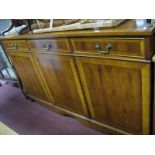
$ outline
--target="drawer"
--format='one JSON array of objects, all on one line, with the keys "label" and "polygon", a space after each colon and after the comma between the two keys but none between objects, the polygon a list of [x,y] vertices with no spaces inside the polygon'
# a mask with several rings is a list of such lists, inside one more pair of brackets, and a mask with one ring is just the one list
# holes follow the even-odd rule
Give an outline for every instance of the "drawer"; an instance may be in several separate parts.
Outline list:
[{"label": "drawer", "polygon": [[74,53],[87,54],[103,54],[120,55],[124,55],[139,56],[143,57],[145,52],[145,39],[142,38],[138,39],[131,39],[121,38],[123,39],[117,38],[73,38],[75,39],[71,39],[72,44],[74,52]]},{"label": "drawer", "polygon": [[4,47],[8,50],[25,50],[25,51],[30,49],[28,47],[26,41],[22,41],[14,40],[12,41],[3,41],[3,43]]},{"label": "drawer", "polygon": [[40,51],[45,51],[49,52],[47,51],[56,52],[70,52],[69,43],[68,45],[68,40],[66,39],[52,39],[50,40],[30,40],[29,39],[28,44],[31,50],[34,50],[39,52]]}]

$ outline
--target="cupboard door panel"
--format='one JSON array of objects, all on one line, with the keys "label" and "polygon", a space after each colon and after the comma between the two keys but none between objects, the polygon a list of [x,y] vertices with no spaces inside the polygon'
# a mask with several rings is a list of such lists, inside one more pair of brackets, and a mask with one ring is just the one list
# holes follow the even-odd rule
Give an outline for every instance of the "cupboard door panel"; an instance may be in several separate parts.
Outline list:
[{"label": "cupboard door panel", "polygon": [[13,64],[16,69],[18,74],[21,79],[23,86],[24,91],[25,91],[31,95],[44,100],[47,101],[48,101],[48,94],[45,88],[38,70],[34,58],[33,60],[33,56],[29,53],[30,54],[25,53],[21,53],[15,52],[17,53],[11,52],[13,53],[9,52],[9,57],[10,57]]},{"label": "cupboard door panel", "polygon": [[150,90],[150,64],[145,63],[124,61],[92,58],[83,58],[77,57],[76,60],[80,74],[80,75],[89,106],[93,119],[116,128],[123,130],[130,133],[142,134],[149,134],[149,114],[150,94],[149,96]]},{"label": "cupboard door panel", "polygon": [[76,69],[75,70],[74,60],[72,56],[53,55],[47,54],[36,54],[36,56],[44,74],[45,78],[51,94],[53,96],[54,102],[56,105],[74,112],[76,112],[80,114],[87,115],[87,112],[86,105],[78,77]]}]

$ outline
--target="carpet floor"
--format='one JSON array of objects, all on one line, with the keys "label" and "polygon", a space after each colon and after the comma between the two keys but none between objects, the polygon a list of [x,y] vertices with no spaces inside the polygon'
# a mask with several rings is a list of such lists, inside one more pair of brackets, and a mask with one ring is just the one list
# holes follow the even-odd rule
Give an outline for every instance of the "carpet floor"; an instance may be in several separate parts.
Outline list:
[{"label": "carpet floor", "polygon": [[10,84],[6,84],[0,87],[0,121],[2,122],[17,133],[21,135],[99,135],[104,134],[95,130],[87,127],[83,125],[75,119],[70,117],[62,116],[56,113],[49,110],[38,103],[36,102],[32,102],[28,100],[26,100],[24,96],[21,92],[20,89]]}]

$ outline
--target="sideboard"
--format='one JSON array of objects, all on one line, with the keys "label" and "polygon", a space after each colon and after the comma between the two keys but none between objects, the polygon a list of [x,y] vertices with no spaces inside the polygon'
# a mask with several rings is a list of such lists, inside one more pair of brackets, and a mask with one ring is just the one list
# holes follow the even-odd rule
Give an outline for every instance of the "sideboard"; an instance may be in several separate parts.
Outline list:
[{"label": "sideboard", "polygon": [[82,123],[88,126],[99,130],[109,134],[151,134],[155,133],[155,119],[154,121],[155,116],[153,112],[154,106],[154,63],[155,58],[153,57],[155,44],[154,43],[154,36],[155,26],[148,28],[138,28],[136,25],[136,20],[128,20],[116,28],[95,30],[84,30],[60,32],[55,32],[39,34],[28,34],[17,36],[8,36],[0,38],[1,44],[18,74],[21,81],[23,91],[26,96],[38,101],[44,106],[61,114],[73,117],[77,119]]}]

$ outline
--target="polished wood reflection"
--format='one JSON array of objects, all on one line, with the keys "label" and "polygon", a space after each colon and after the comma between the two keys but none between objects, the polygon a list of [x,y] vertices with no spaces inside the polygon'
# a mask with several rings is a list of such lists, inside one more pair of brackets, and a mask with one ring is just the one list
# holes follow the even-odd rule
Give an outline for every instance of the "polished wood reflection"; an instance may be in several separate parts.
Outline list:
[{"label": "polished wood reflection", "polygon": [[78,77],[77,72],[75,68],[73,57],[71,56],[52,55],[48,54],[36,54],[39,63],[41,67],[43,72],[48,86],[52,96],[53,96],[54,100],[54,103],[59,106],[67,109],[71,111],[76,112],[83,115],[87,115],[87,112],[85,100],[83,95],[82,91]]},{"label": "polished wood reflection", "polygon": [[46,39],[42,40],[36,40],[28,41],[28,44],[31,50],[34,50],[39,51],[37,50],[44,51],[48,51],[55,52],[53,51],[60,52],[70,52],[69,44],[67,39]]},{"label": "polished wood reflection", "polygon": [[[153,67],[152,58],[155,48],[154,40],[155,26],[155,20],[152,21],[153,26],[149,28],[138,26],[138,20],[128,20],[115,28],[80,30],[60,32],[55,32],[39,34],[32,34],[0,37],[1,43],[18,73],[23,85],[24,90],[28,95],[54,111],[67,115],[72,116],[90,126],[103,131],[109,134],[151,134],[154,125],[154,134],[155,132],[155,121],[151,122],[153,118],[152,110],[154,97],[151,88],[154,84]],[[112,48],[109,48],[108,44],[112,44]]]}]

